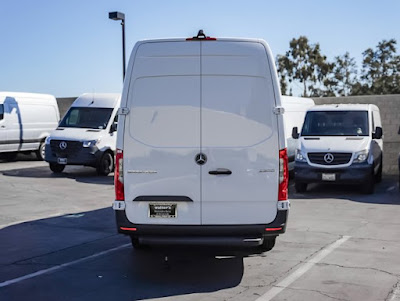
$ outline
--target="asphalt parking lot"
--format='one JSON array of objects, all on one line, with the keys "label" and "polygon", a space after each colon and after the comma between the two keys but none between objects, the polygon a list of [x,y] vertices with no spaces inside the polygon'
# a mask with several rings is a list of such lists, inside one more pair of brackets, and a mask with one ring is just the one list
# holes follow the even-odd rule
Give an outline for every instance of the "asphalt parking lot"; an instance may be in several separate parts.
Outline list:
[{"label": "asphalt parking lot", "polygon": [[0,162],[0,300],[213,300],[400,300],[400,195],[396,177],[386,176],[377,187],[374,195],[364,195],[352,186],[311,185],[309,193],[295,194],[292,183],[290,187],[291,209],[287,233],[278,237],[276,246],[271,252],[250,256],[241,251],[230,253],[220,250],[191,248],[179,249],[167,249],[153,248],[143,252],[133,250],[127,237],[117,234],[111,205],[114,197],[113,176],[97,177],[94,169],[81,167],[67,167],[61,175],[52,175],[46,163],[35,161],[30,157],[22,155],[17,163]]}]

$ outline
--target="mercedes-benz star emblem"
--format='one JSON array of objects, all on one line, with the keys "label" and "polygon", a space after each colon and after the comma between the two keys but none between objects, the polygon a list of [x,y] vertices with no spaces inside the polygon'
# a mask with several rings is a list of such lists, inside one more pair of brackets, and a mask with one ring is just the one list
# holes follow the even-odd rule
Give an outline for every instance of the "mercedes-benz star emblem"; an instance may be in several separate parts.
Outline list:
[{"label": "mercedes-benz star emblem", "polygon": [[200,153],[196,155],[195,160],[198,165],[203,165],[207,162],[207,158],[206,155],[202,154],[204,153]]},{"label": "mercedes-benz star emblem", "polygon": [[65,150],[67,147],[67,143],[64,141],[62,141],[62,143],[61,141],[59,145],[60,149]]},{"label": "mercedes-benz star emblem", "polygon": [[324,161],[329,164],[333,162],[334,161],[334,157],[333,154],[329,153],[328,153],[324,155]]}]

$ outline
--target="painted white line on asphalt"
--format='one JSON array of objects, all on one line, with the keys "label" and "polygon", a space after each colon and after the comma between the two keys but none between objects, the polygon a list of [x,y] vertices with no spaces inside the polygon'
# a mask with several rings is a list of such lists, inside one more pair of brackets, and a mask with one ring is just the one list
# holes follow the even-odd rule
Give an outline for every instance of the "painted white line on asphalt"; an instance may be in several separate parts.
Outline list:
[{"label": "painted white line on asphalt", "polygon": [[3,287],[7,286],[32,278],[45,274],[47,274],[61,269],[79,263],[92,259],[96,258],[100,256],[106,255],[110,253],[127,247],[131,245],[132,244],[125,244],[120,246],[104,251],[70,262],[59,265],[46,269],[42,270],[16,278],[2,282],[0,284],[0,288]]},{"label": "painted white line on asphalt", "polygon": [[309,270],[316,264],[345,242],[351,237],[349,236],[344,236],[325,248],[324,248],[309,260],[307,261],[299,268],[276,285],[268,291],[263,295],[259,297],[256,301],[269,301],[277,295]]}]

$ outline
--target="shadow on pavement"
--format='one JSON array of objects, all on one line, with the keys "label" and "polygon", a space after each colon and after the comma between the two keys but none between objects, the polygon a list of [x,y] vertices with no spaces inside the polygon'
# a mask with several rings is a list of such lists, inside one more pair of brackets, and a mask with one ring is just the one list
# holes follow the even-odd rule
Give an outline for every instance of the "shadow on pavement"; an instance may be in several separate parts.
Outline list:
[{"label": "shadow on pavement", "polygon": [[[6,227],[0,230],[1,247],[0,252],[0,283],[53,267],[68,263],[103,252],[100,256],[71,265],[46,274],[31,278],[0,288],[0,300],[21,300],[28,296],[32,300],[141,300],[155,298],[217,291],[239,285],[244,274],[243,253],[239,250],[230,256],[216,257],[216,255],[228,255],[226,251],[193,247],[177,248],[154,247],[144,250],[136,251],[130,246],[128,237],[116,233],[114,214],[111,208],[102,209],[27,222]],[[114,251],[106,252],[114,248],[119,248]],[[168,263],[164,260],[167,255]]]},{"label": "shadow on pavement", "polygon": [[76,166],[67,166],[62,173],[54,173],[50,170],[48,166],[42,166],[38,167],[35,167],[15,169],[3,171],[0,171],[4,176],[16,177],[35,178],[47,178],[51,179],[56,178],[67,178],[76,180],[78,182],[87,183],[91,184],[114,185],[114,178],[112,173],[107,176],[101,176],[97,175],[96,170],[90,167]]},{"label": "shadow on pavement", "polygon": [[363,194],[359,186],[353,185],[325,184],[309,184],[306,193],[296,193],[294,186],[294,181],[291,181],[289,187],[289,198],[300,199],[314,199],[319,202],[324,198],[329,198],[344,199],[352,201],[364,203],[387,204],[394,205],[392,204],[400,205],[400,195],[397,176],[384,176],[381,183],[375,185],[375,192],[372,194]]}]

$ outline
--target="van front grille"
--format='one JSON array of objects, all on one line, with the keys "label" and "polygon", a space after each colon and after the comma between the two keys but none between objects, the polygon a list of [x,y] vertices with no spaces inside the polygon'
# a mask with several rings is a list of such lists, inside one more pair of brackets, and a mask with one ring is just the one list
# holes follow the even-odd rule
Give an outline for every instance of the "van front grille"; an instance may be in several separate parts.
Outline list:
[{"label": "van front grille", "polygon": [[[330,153],[326,152],[313,152],[307,154],[309,159],[311,163],[322,165],[340,165],[349,163],[350,160],[352,156],[352,153],[340,153],[334,152]],[[333,155],[333,160],[332,158]]]},{"label": "van front grille", "polygon": [[54,153],[61,155],[69,155],[74,154],[78,152],[82,149],[82,142],[80,141],[60,140],[50,140],[50,144],[51,150]]}]

